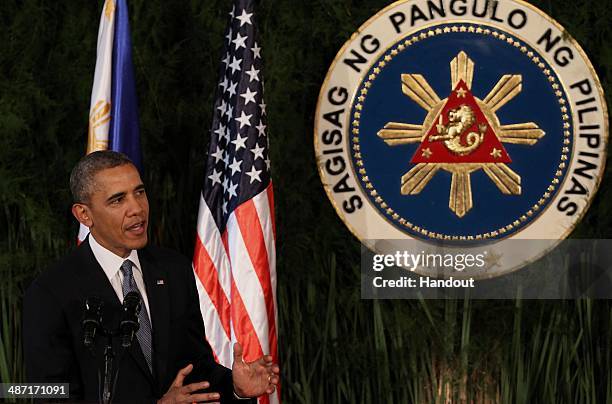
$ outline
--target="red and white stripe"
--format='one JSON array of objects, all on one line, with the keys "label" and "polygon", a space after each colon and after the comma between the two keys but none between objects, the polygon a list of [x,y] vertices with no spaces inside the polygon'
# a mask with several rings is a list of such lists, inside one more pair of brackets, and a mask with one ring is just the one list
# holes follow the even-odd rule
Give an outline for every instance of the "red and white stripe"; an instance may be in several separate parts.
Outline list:
[{"label": "red and white stripe", "polygon": [[[245,361],[253,361],[264,355],[271,355],[278,364],[277,338],[276,269],[274,208],[272,182],[267,189],[239,206],[230,214],[225,231],[220,233],[208,206],[201,196],[197,228],[197,237],[193,261],[200,301],[200,307],[206,329],[206,336],[219,362],[228,368],[232,366],[233,343],[240,342],[244,349]],[[280,394],[277,390],[274,394],[259,398],[259,403],[280,403]]]}]

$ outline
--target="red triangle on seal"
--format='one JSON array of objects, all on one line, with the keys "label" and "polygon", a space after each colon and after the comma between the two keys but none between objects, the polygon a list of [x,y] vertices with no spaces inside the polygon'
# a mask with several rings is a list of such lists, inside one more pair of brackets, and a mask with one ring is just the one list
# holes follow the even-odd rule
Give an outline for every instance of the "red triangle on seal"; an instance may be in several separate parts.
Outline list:
[{"label": "red triangle on seal", "polygon": [[510,163],[511,159],[502,145],[465,82],[460,80],[450,95],[442,109],[412,158],[410,163]]}]

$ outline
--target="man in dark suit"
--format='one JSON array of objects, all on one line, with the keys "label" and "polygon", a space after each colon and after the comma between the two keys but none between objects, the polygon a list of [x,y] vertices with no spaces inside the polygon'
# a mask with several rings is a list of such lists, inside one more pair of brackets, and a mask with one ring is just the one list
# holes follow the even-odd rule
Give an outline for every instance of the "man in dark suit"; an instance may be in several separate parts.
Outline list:
[{"label": "man in dark suit", "polygon": [[77,220],[90,229],[90,235],[79,247],[37,278],[29,288],[24,299],[24,351],[28,380],[32,382],[69,382],[71,401],[97,402],[101,394],[104,349],[108,339],[98,334],[92,349],[85,348],[82,322],[86,298],[96,296],[103,301],[103,326],[108,329],[116,329],[120,321],[123,298],[130,292],[138,292],[143,302],[139,317],[140,326],[129,348],[123,349],[117,337],[113,342],[116,380],[113,386],[113,402],[153,402],[166,403],[217,402],[228,403],[273,392],[278,382],[279,369],[268,355],[250,363],[243,362],[241,345],[235,344],[233,371],[216,363],[205,336],[193,271],[189,260],[172,251],[147,246],[147,233],[149,206],[144,186],[137,170],[127,157],[119,153],[105,151],[90,153],[76,165],[71,175],[71,189],[74,200],[72,211]]}]

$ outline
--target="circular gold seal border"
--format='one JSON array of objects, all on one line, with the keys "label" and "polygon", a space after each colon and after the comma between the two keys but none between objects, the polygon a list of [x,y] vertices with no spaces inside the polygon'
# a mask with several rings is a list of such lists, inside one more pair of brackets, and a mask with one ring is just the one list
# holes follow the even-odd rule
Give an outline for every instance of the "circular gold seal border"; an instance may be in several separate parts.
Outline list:
[{"label": "circular gold seal border", "polygon": [[[535,220],[535,217],[555,191],[567,166],[568,155],[571,135],[567,104],[560,86],[551,71],[533,51],[509,34],[501,32],[495,29],[481,28],[487,24],[471,24],[467,23],[459,25],[450,24],[443,28],[425,28],[420,32],[409,34],[407,39],[400,40],[386,51],[387,54],[370,69],[371,73],[366,78],[357,88],[363,87],[359,92],[354,109],[353,118],[351,125],[353,155],[359,176],[366,189],[364,191],[372,196],[376,204],[392,219],[400,225],[423,236],[439,240],[468,241],[494,238],[513,230],[525,223],[531,218]],[[480,234],[461,236],[444,234],[433,232],[415,225],[402,217],[385,202],[369,179],[362,158],[359,142],[359,128],[361,112],[370,87],[388,63],[401,52],[416,43],[428,38],[449,33],[473,33],[492,37],[508,43],[521,51],[541,70],[549,81],[560,106],[561,116],[563,120],[564,137],[561,157],[555,176],[540,199],[526,212],[511,223],[496,230]]]},{"label": "circular gold seal border", "polygon": [[[601,165],[591,195],[586,204],[580,211],[579,216],[574,220],[572,225],[568,226],[563,233],[559,235],[559,242],[567,237],[586,214],[592,204],[594,195],[601,184],[606,164],[609,138],[609,113],[602,85],[596,72],[587,55],[580,45],[569,33],[565,39],[570,42],[573,49],[577,51],[595,84],[601,102],[603,123],[603,139]],[[345,42],[335,56],[322,83],[315,112],[315,118],[313,134],[314,152],[318,157],[320,146],[318,137],[319,131],[319,124],[316,117],[320,115],[322,105],[321,101],[331,80],[331,74],[338,64],[340,58],[352,43],[357,35],[362,32],[381,16],[401,4],[405,3],[410,0],[397,0],[380,10],[359,26],[351,36]],[[334,198],[327,182],[323,164],[318,163],[317,168],[326,194],[335,211],[348,229],[356,238],[363,242],[367,240],[353,225],[346,217]],[[516,4],[528,8],[562,32],[568,33],[561,24],[537,7],[523,0],[511,0]],[[494,276],[498,276],[513,271],[516,267],[502,271]],[[550,249],[537,256],[536,260],[545,255]]]}]

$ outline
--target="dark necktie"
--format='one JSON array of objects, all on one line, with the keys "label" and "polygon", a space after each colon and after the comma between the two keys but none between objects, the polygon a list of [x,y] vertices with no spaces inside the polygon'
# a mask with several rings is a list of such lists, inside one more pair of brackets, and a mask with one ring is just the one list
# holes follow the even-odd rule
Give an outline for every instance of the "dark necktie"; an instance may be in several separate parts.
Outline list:
[{"label": "dark necktie", "polygon": [[152,337],[151,326],[144,301],[140,292],[137,287],[133,274],[132,267],[133,263],[129,260],[125,260],[120,269],[124,276],[122,288],[124,297],[130,292],[136,292],[141,296],[142,306],[138,316],[140,326],[136,335],[150,371],[152,373]]}]

